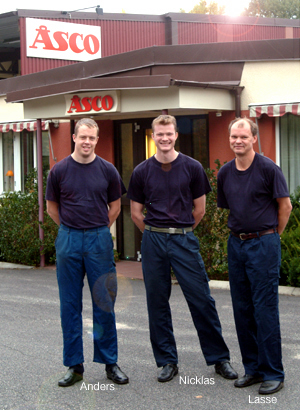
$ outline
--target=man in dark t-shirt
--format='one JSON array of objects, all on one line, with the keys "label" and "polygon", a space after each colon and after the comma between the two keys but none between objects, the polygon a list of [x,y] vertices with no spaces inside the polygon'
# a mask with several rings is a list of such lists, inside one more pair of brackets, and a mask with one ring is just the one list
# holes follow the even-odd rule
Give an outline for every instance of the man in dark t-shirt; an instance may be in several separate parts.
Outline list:
[{"label": "man in dark t-shirt", "polygon": [[120,197],[126,190],[117,171],[113,165],[95,154],[95,148],[98,141],[98,126],[95,121],[86,118],[78,121],[75,127],[75,133],[73,137],[75,148],[72,154],[55,165],[51,170],[48,178],[46,191],[47,211],[51,218],[60,226],[55,244],[56,252],[57,279],[59,288],[61,319],[64,346],[63,357],[64,365],[69,367],[67,373],[57,384],[62,387],[70,386],[83,379],[84,366],[82,331],[82,291],[85,272],[89,284],[93,305],[94,361],[106,364],[106,372],[108,378],[119,384],[128,383],[128,377],[121,370],[117,364],[117,339],[114,307],[117,289],[117,283],[113,249],[113,243],[109,228],[120,214]]},{"label": "man in dark t-shirt", "polygon": [[235,155],[235,159],[223,166],[218,173],[218,207],[230,209],[228,225],[231,231],[228,242],[228,260],[230,285],[236,328],[245,371],[245,375],[234,383],[235,387],[245,387],[262,382],[259,390],[259,394],[271,394],[280,390],[283,386],[284,374],[281,356],[281,343],[278,304],[278,289],[281,253],[280,248],[280,235],[287,224],[292,207],[290,202],[288,188],[281,169],[269,159],[254,152],[253,145],[257,139],[257,125],[250,120],[238,118],[232,121],[229,126],[230,146]]},{"label": "man in dark t-shirt", "polygon": [[[176,345],[173,332],[169,300],[171,292],[171,266],[186,298],[197,331],[201,346],[207,365],[215,365],[216,372],[225,378],[234,379],[239,377],[230,364],[229,352],[221,333],[221,327],[214,300],[210,294],[208,280],[203,261],[199,252],[199,243],[193,232],[205,213],[206,194],[211,190],[207,177],[200,162],[175,151],[175,142],[178,136],[175,117],[163,115],[154,120],[152,124],[153,133],[152,137],[158,150],[154,156],[140,164],[134,169],[129,185],[128,196],[131,200],[131,213],[133,221],[143,233],[142,246],[142,265],[147,298],[151,342],[157,366],[162,368],[158,376],[158,382],[168,382],[178,373],[178,361]],[[143,213],[145,206],[147,213],[145,218]]]}]

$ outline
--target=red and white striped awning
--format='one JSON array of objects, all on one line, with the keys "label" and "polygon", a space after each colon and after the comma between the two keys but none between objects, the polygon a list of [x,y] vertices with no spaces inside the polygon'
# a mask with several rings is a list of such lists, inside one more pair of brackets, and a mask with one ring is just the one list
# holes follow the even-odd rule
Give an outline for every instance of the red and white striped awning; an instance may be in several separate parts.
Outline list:
[{"label": "red and white striped awning", "polygon": [[250,104],[249,107],[250,113],[250,117],[261,117],[262,114],[266,114],[270,117],[280,117],[288,113],[290,113],[294,115],[300,115],[300,104],[299,102],[297,103],[293,103],[271,104]]},{"label": "red and white striped awning", "polygon": [[[32,131],[36,131],[37,127],[37,122],[28,120],[27,122],[26,120],[21,122],[16,122],[0,123],[0,132],[5,133],[5,132],[9,132],[11,130],[15,132],[21,132],[24,130]],[[42,121],[42,130],[48,130],[49,125],[49,121]]]}]

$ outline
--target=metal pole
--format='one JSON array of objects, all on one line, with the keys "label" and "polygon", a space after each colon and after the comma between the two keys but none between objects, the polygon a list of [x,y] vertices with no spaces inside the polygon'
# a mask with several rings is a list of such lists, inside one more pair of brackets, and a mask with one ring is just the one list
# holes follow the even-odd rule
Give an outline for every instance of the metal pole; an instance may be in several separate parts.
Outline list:
[{"label": "metal pole", "polygon": [[[38,188],[38,193],[39,215],[39,221],[41,225],[44,221],[44,211],[43,188],[43,173],[42,150],[42,132],[41,119],[37,119],[37,156]],[[42,246],[40,252],[40,267],[45,267],[45,257],[42,253]],[[39,224],[39,237],[42,242],[44,239],[44,232],[41,226]]]},{"label": "metal pole", "polygon": [[168,109],[163,109],[162,111],[162,115],[168,115]]}]

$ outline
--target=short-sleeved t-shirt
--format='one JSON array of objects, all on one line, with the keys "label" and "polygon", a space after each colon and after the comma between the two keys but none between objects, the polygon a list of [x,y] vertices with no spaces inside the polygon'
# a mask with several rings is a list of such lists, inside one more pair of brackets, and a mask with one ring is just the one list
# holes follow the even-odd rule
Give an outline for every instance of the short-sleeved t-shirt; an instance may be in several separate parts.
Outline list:
[{"label": "short-sleeved t-shirt", "polygon": [[276,198],[288,197],[289,193],[285,178],[281,170],[273,161],[268,158],[256,153],[253,161],[250,167],[244,171],[239,171],[236,167],[234,159],[222,167],[218,174],[218,207],[230,209],[228,221],[228,226],[234,233],[247,233],[261,231],[277,227],[278,223],[278,205]]},{"label": "short-sleeved t-shirt", "polygon": [[198,198],[210,192],[211,188],[208,179],[202,166],[199,162],[183,154],[179,153],[176,159],[168,164],[159,163],[154,156],[143,162],[134,169],[129,185],[127,197],[134,201],[145,205],[147,212],[144,222],[149,225],[155,227],[172,227],[176,228],[192,226],[195,222],[192,214],[193,204],[193,200]]},{"label": "short-sleeved t-shirt", "polygon": [[91,162],[87,164],[78,163],[70,155],[53,166],[49,174],[47,182],[46,196],[46,200],[53,201],[59,204],[59,215],[61,223],[71,228],[80,229],[88,229],[109,225],[108,210],[107,205],[112,202],[120,198],[126,190],[118,172],[112,164],[98,156]]}]

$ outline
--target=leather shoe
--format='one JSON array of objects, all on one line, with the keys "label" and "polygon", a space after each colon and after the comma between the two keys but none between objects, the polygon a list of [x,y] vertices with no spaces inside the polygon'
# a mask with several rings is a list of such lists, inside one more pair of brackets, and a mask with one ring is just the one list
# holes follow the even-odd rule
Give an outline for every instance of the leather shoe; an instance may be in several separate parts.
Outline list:
[{"label": "leather shoe", "polygon": [[176,374],[177,376],[178,370],[178,368],[176,364],[167,364],[164,366],[163,367],[158,376],[158,381],[161,382],[167,382],[173,379]]},{"label": "leather shoe", "polygon": [[215,364],[215,371],[223,377],[227,379],[236,379],[238,378],[238,374],[237,373],[232,367],[229,361],[225,361],[220,363]]},{"label": "leather shoe", "polygon": [[116,363],[115,365],[106,369],[107,378],[111,380],[117,384],[126,384],[129,382],[129,378],[126,375],[119,367]]},{"label": "leather shoe", "polygon": [[263,381],[263,378],[259,376],[255,376],[246,374],[244,376],[234,382],[234,386],[237,387],[241,388],[253,385],[253,384],[260,383]]},{"label": "leather shoe", "polygon": [[272,380],[267,380],[269,381],[264,381],[261,385],[259,389],[259,394],[265,394],[267,395],[272,394],[277,392],[284,387],[284,383],[282,381]]},{"label": "leather shoe", "polygon": [[83,375],[75,372],[74,368],[69,368],[67,372],[63,378],[58,381],[58,385],[62,387],[67,387],[72,385],[79,381],[83,380]]}]

